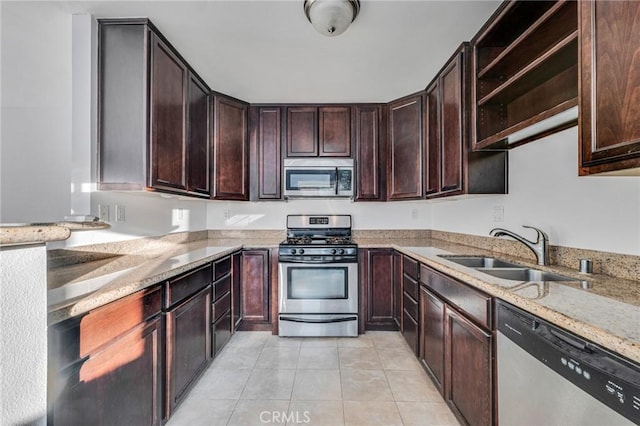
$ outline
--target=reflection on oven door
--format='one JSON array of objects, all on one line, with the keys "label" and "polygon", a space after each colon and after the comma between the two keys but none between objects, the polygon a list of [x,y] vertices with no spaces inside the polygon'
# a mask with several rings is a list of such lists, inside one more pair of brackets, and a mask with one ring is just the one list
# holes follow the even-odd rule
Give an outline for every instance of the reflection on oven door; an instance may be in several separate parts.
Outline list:
[{"label": "reflection on oven door", "polygon": [[279,314],[279,336],[291,337],[295,336],[324,337],[357,337],[358,333],[358,319],[357,315],[349,314],[345,315],[341,314],[331,315],[293,314]]}]

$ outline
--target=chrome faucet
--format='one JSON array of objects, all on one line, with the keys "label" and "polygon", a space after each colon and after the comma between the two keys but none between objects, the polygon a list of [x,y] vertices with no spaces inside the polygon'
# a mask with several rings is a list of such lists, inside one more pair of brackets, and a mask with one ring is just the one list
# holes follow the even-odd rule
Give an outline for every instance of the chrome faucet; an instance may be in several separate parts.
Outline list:
[{"label": "chrome faucet", "polygon": [[549,239],[547,234],[543,231],[534,227],[523,225],[524,228],[534,229],[537,233],[537,238],[535,242],[529,240],[511,231],[501,228],[495,228],[490,231],[490,235],[495,237],[506,236],[511,237],[525,245],[531,250],[533,251],[536,256],[538,266],[539,265],[549,265]]}]

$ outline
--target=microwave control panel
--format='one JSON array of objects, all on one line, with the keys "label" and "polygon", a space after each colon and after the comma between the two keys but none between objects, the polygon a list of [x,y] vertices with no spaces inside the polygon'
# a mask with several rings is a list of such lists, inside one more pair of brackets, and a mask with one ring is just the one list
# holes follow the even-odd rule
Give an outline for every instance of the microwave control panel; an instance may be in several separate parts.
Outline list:
[{"label": "microwave control panel", "polygon": [[338,187],[339,191],[348,191],[352,189],[352,170],[342,169],[338,169]]}]

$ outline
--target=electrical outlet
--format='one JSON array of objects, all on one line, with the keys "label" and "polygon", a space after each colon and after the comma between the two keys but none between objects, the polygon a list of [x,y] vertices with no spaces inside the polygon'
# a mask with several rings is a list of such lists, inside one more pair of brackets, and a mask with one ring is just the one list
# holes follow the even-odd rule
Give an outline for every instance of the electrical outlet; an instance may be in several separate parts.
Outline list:
[{"label": "electrical outlet", "polygon": [[116,222],[125,222],[126,219],[125,214],[125,206],[123,205],[115,205],[115,218]]},{"label": "electrical outlet", "polygon": [[493,222],[504,222],[504,206],[493,206]]},{"label": "electrical outlet", "polygon": [[100,221],[107,222],[111,221],[110,220],[110,206],[105,204],[99,204],[98,207],[99,213],[99,217]]},{"label": "electrical outlet", "polygon": [[413,219],[417,219],[418,217],[418,212],[417,208],[412,208],[411,211],[411,218]]},{"label": "electrical outlet", "polygon": [[231,213],[229,209],[225,209],[224,212],[224,218],[227,220],[231,218]]}]

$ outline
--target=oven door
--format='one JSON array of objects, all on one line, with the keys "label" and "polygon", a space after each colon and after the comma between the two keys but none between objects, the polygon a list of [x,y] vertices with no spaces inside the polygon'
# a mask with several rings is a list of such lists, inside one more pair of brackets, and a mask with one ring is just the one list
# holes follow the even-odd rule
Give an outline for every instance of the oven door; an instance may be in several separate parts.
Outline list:
[{"label": "oven door", "polygon": [[292,314],[358,314],[358,284],[357,263],[322,263],[316,264],[279,262],[279,313]]}]

